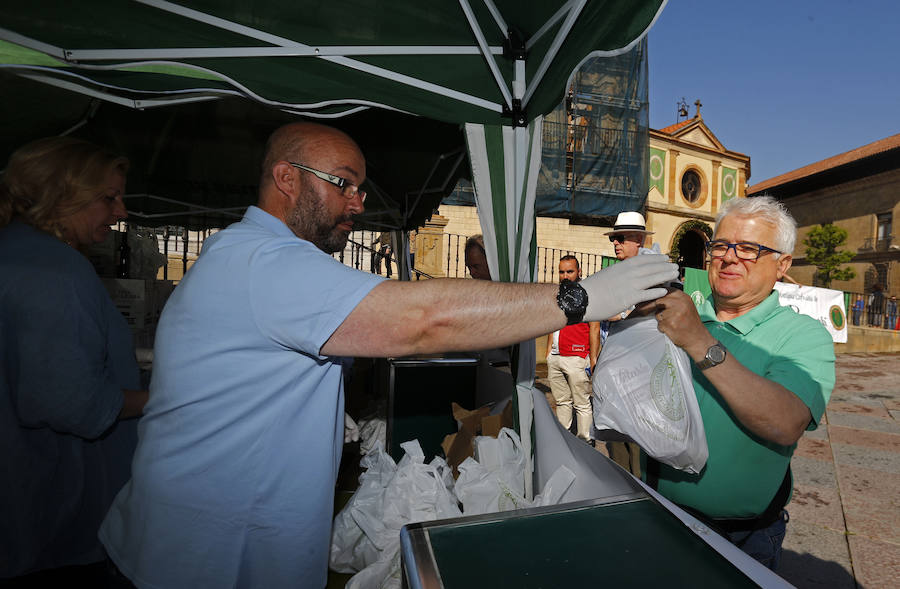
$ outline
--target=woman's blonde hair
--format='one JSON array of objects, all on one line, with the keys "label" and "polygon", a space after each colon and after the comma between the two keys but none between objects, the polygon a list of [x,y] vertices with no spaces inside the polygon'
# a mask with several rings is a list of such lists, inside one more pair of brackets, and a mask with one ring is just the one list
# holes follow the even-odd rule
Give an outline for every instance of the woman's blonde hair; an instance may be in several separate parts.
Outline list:
[{"label": "woman's blonde hair", "polygon": [[62,219],[87,206],[100,196],[99,192],[111,171],[116,170],[126,175],[129,165],[127,158],[84,140],[70,137],[51,137],[37,140],[27,144],[14,152],[0,181],[0,227],[6,226],[15,217],[34,227],[63,239]]}]

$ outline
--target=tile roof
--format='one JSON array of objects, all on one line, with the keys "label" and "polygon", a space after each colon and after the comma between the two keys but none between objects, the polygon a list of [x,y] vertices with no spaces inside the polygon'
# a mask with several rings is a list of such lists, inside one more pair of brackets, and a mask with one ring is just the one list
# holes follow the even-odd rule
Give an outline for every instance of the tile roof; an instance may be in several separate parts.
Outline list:
[{"label": "tile roof", "polygon": [[693,122],[696,119],[689,119],[661,129],[659,129],[659,132],[669,134],[671,134]]},{"label": "tile roof", "polygon": [[783,185],[798,180],[887,151],[900,148],[900,134],[891,136],[843,153],[797,169],[750,186],[747,190],[748,195],[760,192],[773,187]]}]

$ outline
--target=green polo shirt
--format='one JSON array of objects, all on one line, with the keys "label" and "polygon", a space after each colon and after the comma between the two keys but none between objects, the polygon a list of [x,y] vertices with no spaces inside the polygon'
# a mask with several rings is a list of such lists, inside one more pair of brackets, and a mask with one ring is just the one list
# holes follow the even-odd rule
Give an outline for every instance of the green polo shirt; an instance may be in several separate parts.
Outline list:
[{"label": "green polo shirt", "polygon": [[[673,501],[699,510],[709,516],[727,518],[756,516],[765,510],[780,486],[796,445],[782,446],[759,438],[741,425],[717,391],[692,362],[693,383],[703,420],[709,451],[708,462],[699,475],[693,475],[662,465],[658,489],[662,495]],[[812,419],[807,429],[816,429],[835,383],[834,350],[831,335],[818,321],[779,304],[777,291],[773,291],[762,303],[746,314],[726,322],[718,321],[711,301],[707,300],[698,306],[699,315],[707,328],[742,365],[755,373],[780,384],[796,395],[809,407]]]}]

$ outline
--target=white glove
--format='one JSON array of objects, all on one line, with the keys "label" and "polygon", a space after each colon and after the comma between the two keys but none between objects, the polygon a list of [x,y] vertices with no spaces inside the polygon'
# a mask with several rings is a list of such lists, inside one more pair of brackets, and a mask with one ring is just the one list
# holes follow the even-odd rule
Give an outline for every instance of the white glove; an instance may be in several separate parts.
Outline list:
[{"label": "white glove", "polygon": [[583,321],[602,321],[638,303],[662,297],[668,293],[663,287],[651,288],[678,278],[678,266],[670,262],[667,255],[647,254],[633,257],[608,267],[582,280],[580,284],[588,293],[588,304]]}]

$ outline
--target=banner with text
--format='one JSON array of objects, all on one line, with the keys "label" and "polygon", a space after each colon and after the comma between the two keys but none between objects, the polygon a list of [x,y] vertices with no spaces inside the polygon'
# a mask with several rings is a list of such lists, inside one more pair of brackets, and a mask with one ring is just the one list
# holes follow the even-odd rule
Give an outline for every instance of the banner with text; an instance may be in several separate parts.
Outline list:
[{"label": "banner with text", "polygon": [[847,343],[846,311],[844,307],[844,297],[842,291],[815,287],[776,282],[775,289],[779,291],[779,298],[782,306],[790,306],[797,312],[808,315],[822,323],[831,334],[834,342],[839,343]]}]

